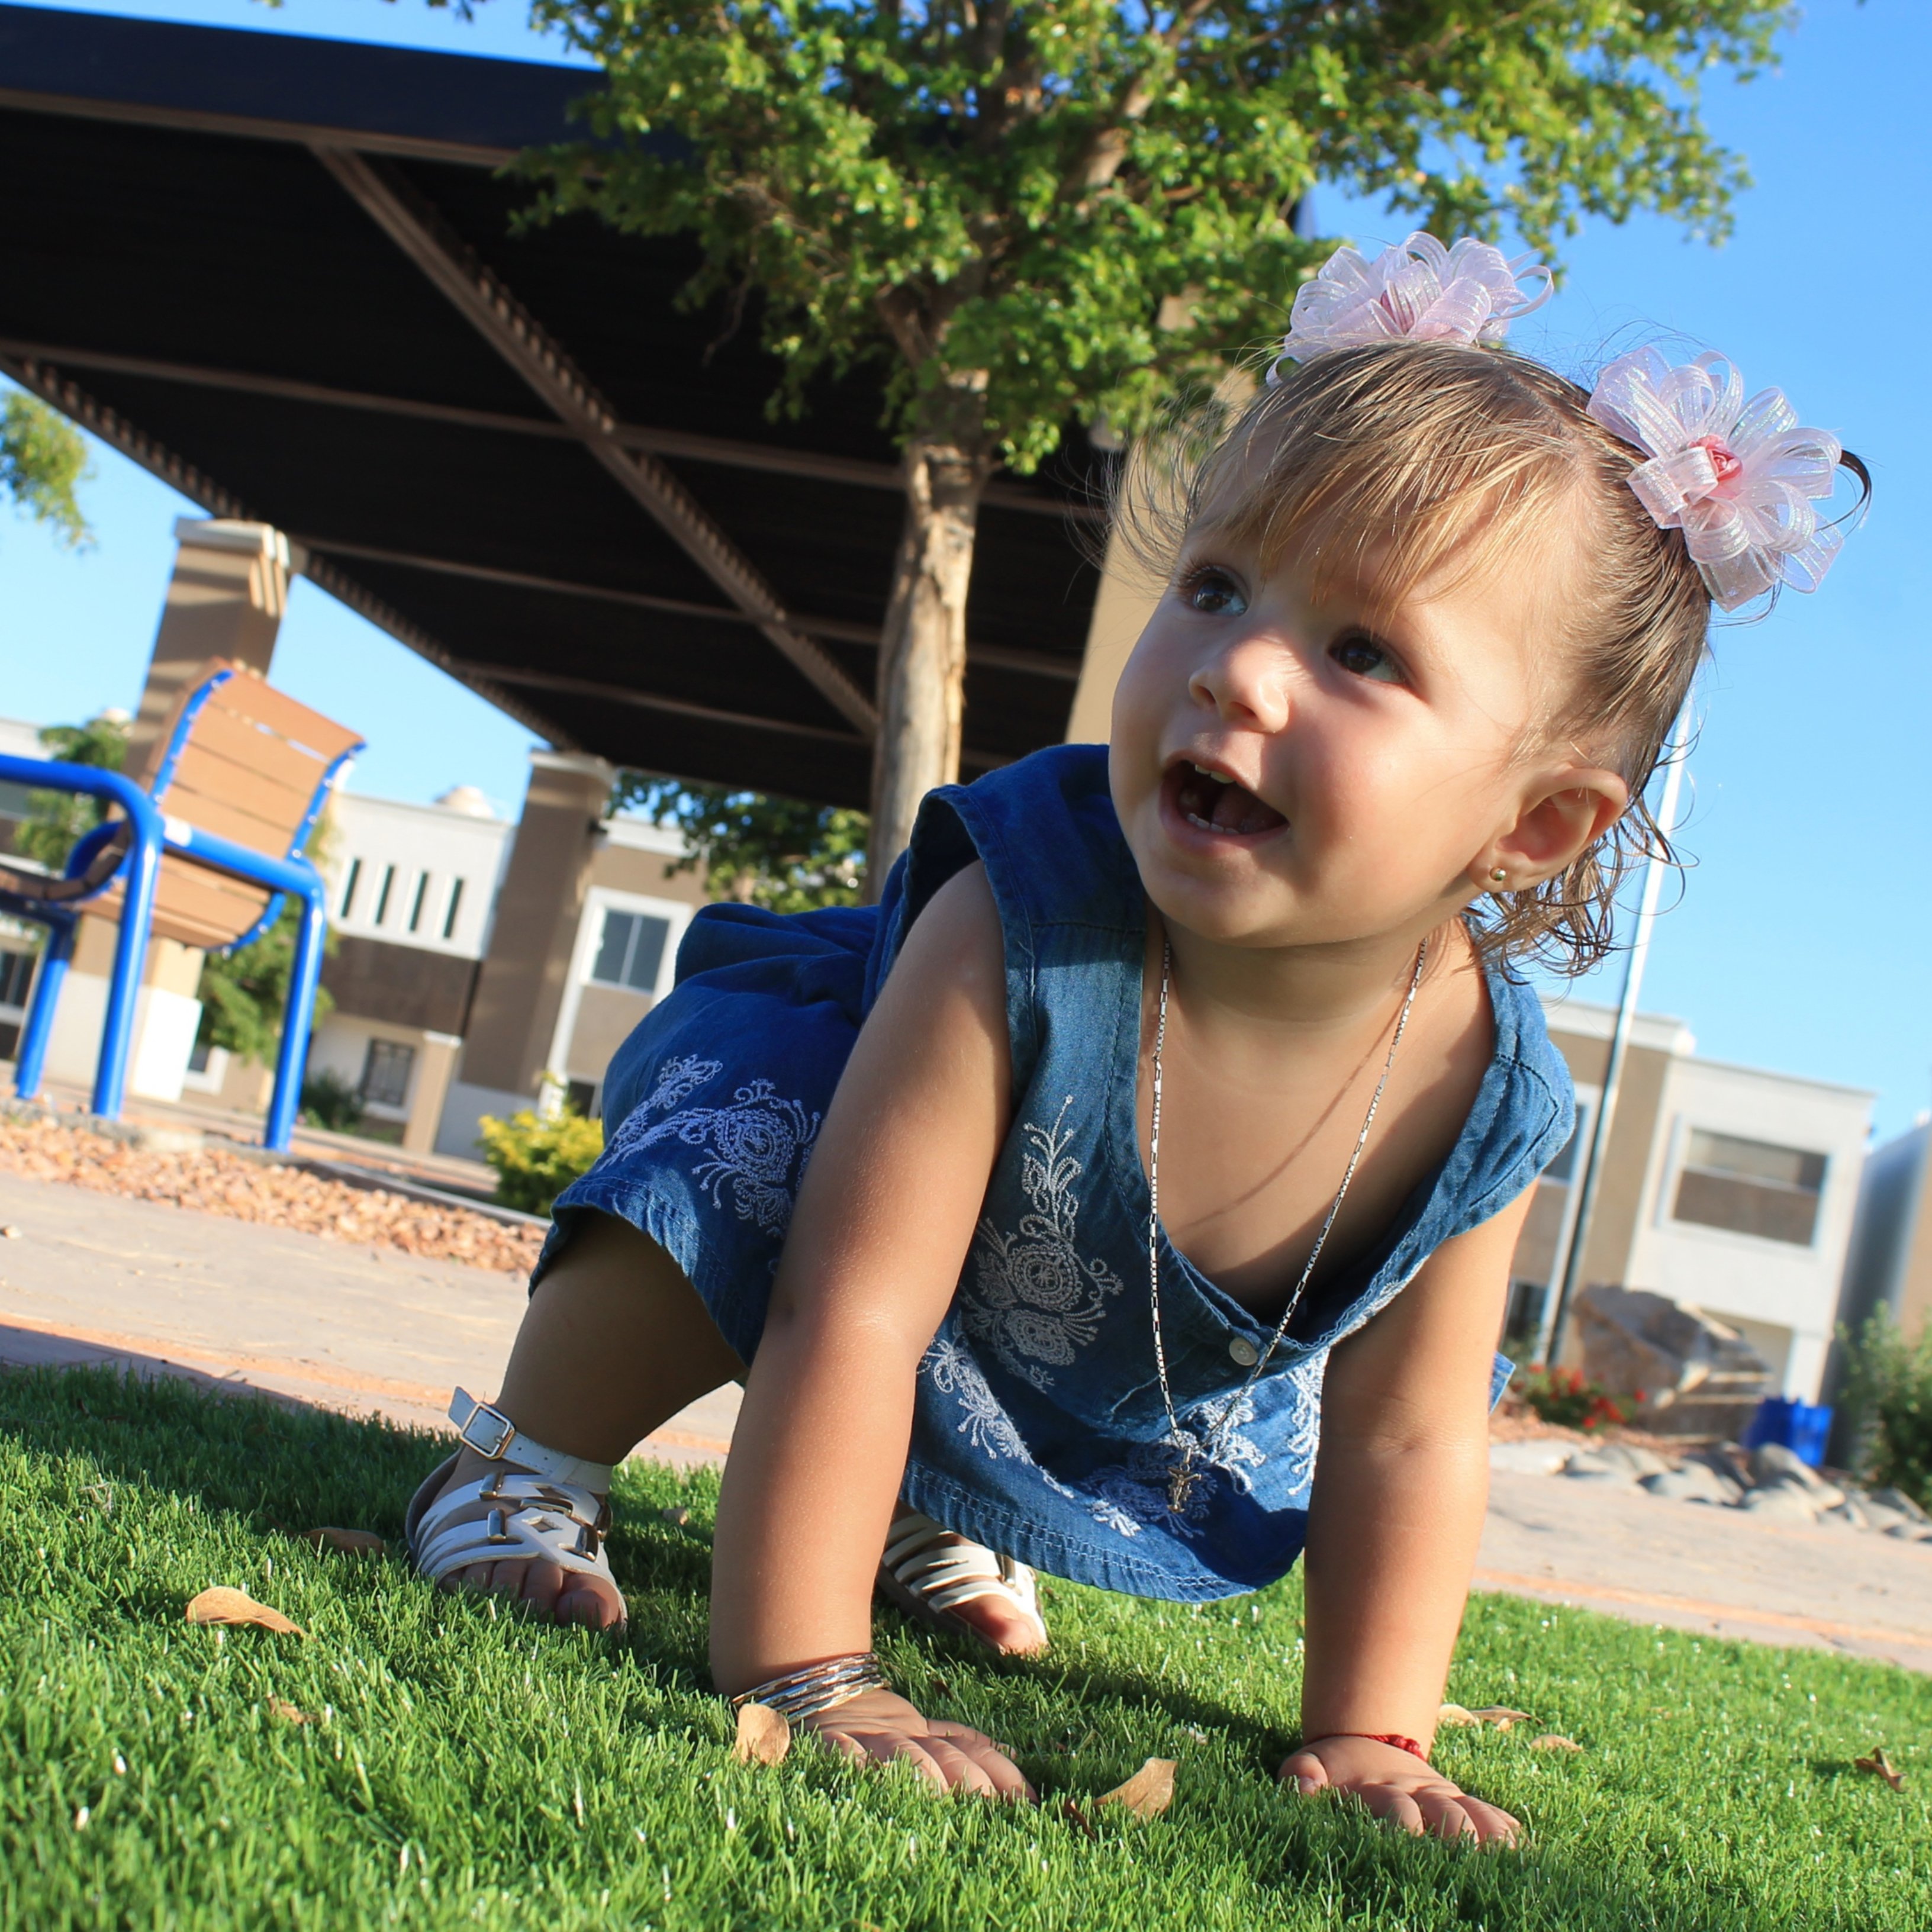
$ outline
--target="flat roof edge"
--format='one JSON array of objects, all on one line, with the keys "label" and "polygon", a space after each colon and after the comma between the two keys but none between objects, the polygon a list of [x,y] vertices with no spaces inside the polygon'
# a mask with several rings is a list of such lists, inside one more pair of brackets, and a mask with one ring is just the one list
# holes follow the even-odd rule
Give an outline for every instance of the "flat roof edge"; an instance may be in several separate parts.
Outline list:
[{"label": "flat roof edge", "polygon": [[0,4],[0,104],[12,108],[296,142],[332,139],[378,152],[496,166],[530,146],[584,137],[588,130],[568,113],[572,102],[598,88],[603,76],[596,68],[384,46],[362,43]]}]

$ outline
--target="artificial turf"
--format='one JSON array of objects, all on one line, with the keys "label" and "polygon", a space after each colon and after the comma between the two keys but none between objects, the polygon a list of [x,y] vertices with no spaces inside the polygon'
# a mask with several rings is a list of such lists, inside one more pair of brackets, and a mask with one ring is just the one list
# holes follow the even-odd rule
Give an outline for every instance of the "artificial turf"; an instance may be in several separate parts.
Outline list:
[{"label": "artificial turf", "polygon": [[[397,1560],[319,1552],[287,1532],[326,1523],[397,1533],[403,1502],[434,1453],[426,1436],[96,1372],[10,1372],[0,1385],[0,1924],[9,1927],[582,1927],[1209,1928],[1848,1928],[1906,1932],[1932,1924],[1932,1681],[1880,1664],[1705,1640],[1499,1596],[1472,1600],[1448,1694],[1533,1712],[1535,1726],[1443,1734],[1443,1768],[1528,1823],[1526,1850],[1475,1853],[1394,1836],[1335,1802],[1286,1796],[1271,1775],[1294,1735],[1298,1677],[1299,1582],[1198,1610],[1046,1585],[1055,1649],[1042,1661],[995,1665],[880,1619],[880,1648],[910,1695],[1005,1739],[1043,1794],[1037,1810],[929,1797],[906,1773],[850,1769],[808,1746],[776,1771],[737,1766],[704,1666],[711,1478],[634,1466],[621,1474],[612,1557],[632,1612],[621,1638],[557,1629],[428,1588]],[[296,1618],[307,1638],[187,1626],[184,1605],[209,1584],[240,1586]],[[1148,1822],[1085,1804],[1154,1755],[1180,1760],[1173,1808]],[[1902,1793],[1852,1766],[1878,1742],[1906,1775]],[[1544,1727],[1579,1742],[1576,1755],[1530,1749]]]}]

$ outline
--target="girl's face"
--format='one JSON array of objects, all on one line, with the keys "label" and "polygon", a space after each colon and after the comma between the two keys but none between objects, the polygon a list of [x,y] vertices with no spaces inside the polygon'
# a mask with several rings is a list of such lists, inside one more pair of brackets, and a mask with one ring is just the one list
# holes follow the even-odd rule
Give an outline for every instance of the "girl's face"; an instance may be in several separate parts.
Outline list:
[{"label": "girl's face", "polygon": [[1557,872],[1623,808],[1619,781],[1558,751],[1538,762],[1533,727],[1552,696],[1546,680],[1575,551],[1568,536],[1521,548],[1502,566],[1382,597],[1367,578],[1318,580],[1293,547],[1268,572],[1252,544],[1204,518],[1186,543],[1175,575],[1124,669],[1114,700],[1110,768],[1112,798],[1150,898],[1172,922],[1214,940],[1243,946],[1327,945],[1428,931],[1485,890],[1498,864],[1518,888]]}]

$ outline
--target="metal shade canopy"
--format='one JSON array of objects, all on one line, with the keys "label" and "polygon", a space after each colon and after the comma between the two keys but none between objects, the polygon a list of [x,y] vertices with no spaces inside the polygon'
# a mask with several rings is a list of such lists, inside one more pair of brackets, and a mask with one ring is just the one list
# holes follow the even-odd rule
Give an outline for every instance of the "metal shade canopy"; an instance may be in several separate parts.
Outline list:
[{"label": "metal shade canopy", "polygon": [[[882,426],[884,367],[815,385],[802,418],[767,414],[782,370],[758,345],[757,316],[682,310],[676,298],[698,262],[688,239],[627,238],[584,216],[514,235],[531,185],[502,171],[521,148],[581,135],[568,109],[598,85],[593,71],[0,5],[0,368],[215,514],[272,523],[304,550],[308,577],[556,745],[649,770],[862,806],[868,794],[874,665],[902,520],[896,452]],[[1064,455],[1037,478],[1000,478],[988,492],[969,602],[965,763],[968,776],[1064,736],[1098,580],[1082,544],[1103,460],[1073,430]]]}]

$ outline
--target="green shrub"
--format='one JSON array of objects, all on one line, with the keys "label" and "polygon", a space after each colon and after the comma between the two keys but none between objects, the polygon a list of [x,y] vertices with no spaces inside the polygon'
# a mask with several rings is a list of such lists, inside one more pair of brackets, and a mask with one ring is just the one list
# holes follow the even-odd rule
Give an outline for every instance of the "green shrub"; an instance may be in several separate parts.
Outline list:
[{"label": "green shrub", "polygon": [[548,1214],[557,1195],[592,1165],[603,1149],[602,1125],[567,1108],[547,1119],[526,1108],[506,1120],[485,1115],[478,1125],[486,1160],[497,1173],[496,1200],[502,1205],[535,1214]]},{"label": "green shrub", "polygon": [[361,1121],[364,1108],[362,1096],[353,1085],[336,1072],[326,1070],[307,1077],[302,1088],[300,1117],[303,1124],[334,1132],[352,1132]]},{"label": "green shrub", "polygon": [[1862,1441],[1863,1471],[1876,1486],[1895,1486],[1924,1507],[1932,1507],[1932,1319],[1922,1324],[1916,1341],[1909,1343],[1887,1312],[1882,1311],[1872,1316],[1856,1339],[1840,1330],[1850,1352],[1842,1403]]}]

